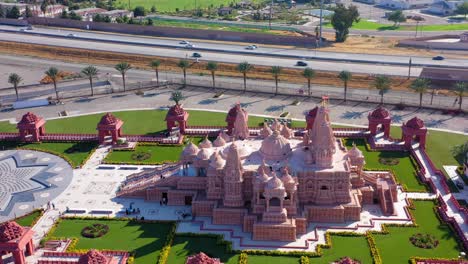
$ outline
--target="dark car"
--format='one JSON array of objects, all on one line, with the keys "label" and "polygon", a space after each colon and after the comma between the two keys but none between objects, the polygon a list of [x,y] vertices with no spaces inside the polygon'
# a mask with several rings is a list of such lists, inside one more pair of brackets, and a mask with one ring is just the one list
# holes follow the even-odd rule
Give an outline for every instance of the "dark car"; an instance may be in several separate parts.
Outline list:
[{"label": "dark car", "polygon": [[457,185],[458,189],[463,190],[464,188],[464,184],[462,182],[458,181],[456,181],[456,187]]},{"label": "dark car", "polygon": [[203,56],[199,53],[194,53],[193,52],[192,57],[199,58]]},{"label": "dark car", "polygon": [[436,56],[431,59],[435,60],[442,60],[446,59],[442,56]]},{"label": "dark car", "polygon": [[302,61],[297,61],[296,66],[307,66],[308,64],[306,62]]}]

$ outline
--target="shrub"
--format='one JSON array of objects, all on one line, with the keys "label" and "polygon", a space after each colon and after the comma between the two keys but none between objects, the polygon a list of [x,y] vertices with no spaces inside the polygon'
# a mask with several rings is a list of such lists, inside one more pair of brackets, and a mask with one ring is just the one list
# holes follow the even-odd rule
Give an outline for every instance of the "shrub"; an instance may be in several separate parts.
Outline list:
[{"label": "shrub", "polygon": [[393,166],[394,166],[399,164],[399,159],[395,158],[379,158],[378,162],[384,165]]},{"label": "shrub", "polygon": [[421,248],[429,249],[434,248],[438,246],[439,242],[435,237],[435,236],[429,234],[425,234],[417,233],[410,237],[409,239],[414,246]]},{"label": "shrub", "polygon": [[109,229],[108,225],[100,224],[98,223],[96,223],[90,226],[87,226],[82,229],[81,234],[83,237],[90,238],[96,238],[101,237],[107,233],[108,233]]},{"label": "shrub", "polygon": [[248,256],[247,254],[243,252],[243,253],[240,254],[238,263],[241,264],[247,264],[248,262]]},{"label": "shrub", "polygon": [[139,161],[147,160],[147,159],[151,158],[151,154],[146,152],[137,152],[133,154],[132,154],[131,158],[134,160]]}]

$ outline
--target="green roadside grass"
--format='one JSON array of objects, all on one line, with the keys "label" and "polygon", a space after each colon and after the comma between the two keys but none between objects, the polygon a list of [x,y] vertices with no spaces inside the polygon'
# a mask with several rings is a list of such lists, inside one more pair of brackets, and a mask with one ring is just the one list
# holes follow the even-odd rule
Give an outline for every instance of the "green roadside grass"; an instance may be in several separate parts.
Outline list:
[{"label": "green roadside grass", "polygon": [[[201,0],[197,1],[191,0],[131,0],[131,7],[142,6],[149,10],[150,10],[152,6],[156,7],[158,12],[175,12],[177,7],[180,11],[185,10],[193,10],[197,8],[205,9],[211,6],[217,8],[221,5],[227,6],[231,3],[241,2],[241,0]],[[125,0],[117,0],[116,5],[118,7],[122,7],[128,10],[129,2]],[[260,0],[254,0],[253,2],[260,2]]]},{"label": "green roadside grass", "polygon": [[15,219],[15,222],[20,225],[23,226],[32,227],[32,224],[38,220],[38,219],[42,214],[42,212],[38,210],[35,210],[29,214]]},{"label": "green roadside grass", "polygon": [[[135,251],[135,263],[140,264],[154,264],[159,256],[161,250],[171,229],[171,224],[157,223],[139,223],[123,220],[88,220],[62,219],[56,228],[49,236],[51,238],[55,237],[78,238],[75,250],[83,250],[96,249],[101,250],[105,249],[114,250],[123,250],[131,252]],[[86,238],[81,236],[81,230],[85,227],[96,223],[103,224],[109,226],[109,232],[103,236],[98,238]]]},{"label": "green roadside grass", "polygon": [[[362,19],[358,22],[353,24],[352,29],[361,30],[370,30],[385,31],[389,30],[400,31],[416,31],[416,25],[406,25],[394,26],[390,24],[386,24],[369,21]],[[424,25],[422,22],[418,27],[418,31],[445,31],[464,30],[468,30],[468,23],[441,24],[437,25]],[[331,23],[327,22],[329,23],[325,23],[325,27],[332,27]]]}]

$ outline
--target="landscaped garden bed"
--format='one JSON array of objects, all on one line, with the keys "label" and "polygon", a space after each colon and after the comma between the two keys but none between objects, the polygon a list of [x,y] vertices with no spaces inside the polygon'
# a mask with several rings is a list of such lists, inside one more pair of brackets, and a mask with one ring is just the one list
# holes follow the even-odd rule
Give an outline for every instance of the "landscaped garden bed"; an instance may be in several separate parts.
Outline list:
[{"label": "landscaped garden bed", "polygon": [[143,164],[159,164],[175,162],[179,159],[183,149],[183,145],[170,145],[148,144],[138,144],[135,148],[135,150],[115,150],[110,152],[104,160],[104,163],[111,164],[132,164],[136,165]]},{"label": "landscaped garden bed", "polygon": [[94,224],[87,226],[82,229],[81,234],[83,237],[90,238],[96,238],[101,237],[108,233],[109,229],[109,226],[105,224],[99,223],[94,223]]}]

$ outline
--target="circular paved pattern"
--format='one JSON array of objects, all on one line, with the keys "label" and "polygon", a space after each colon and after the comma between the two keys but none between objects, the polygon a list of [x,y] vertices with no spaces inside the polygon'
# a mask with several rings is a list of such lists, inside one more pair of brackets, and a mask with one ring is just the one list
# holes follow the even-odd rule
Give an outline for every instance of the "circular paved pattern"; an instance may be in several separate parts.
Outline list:
[{"label": "circular paved pattern", "polygon": [[51,154],[35,151],[23,150],[0,151],[0,222],[2,222],[27,213],[46,204],[64,191],[71,182],[73,175],[73,169],[65,160]]}]

